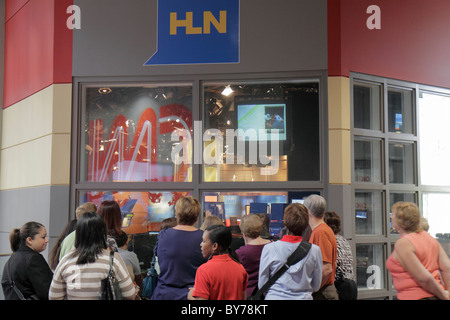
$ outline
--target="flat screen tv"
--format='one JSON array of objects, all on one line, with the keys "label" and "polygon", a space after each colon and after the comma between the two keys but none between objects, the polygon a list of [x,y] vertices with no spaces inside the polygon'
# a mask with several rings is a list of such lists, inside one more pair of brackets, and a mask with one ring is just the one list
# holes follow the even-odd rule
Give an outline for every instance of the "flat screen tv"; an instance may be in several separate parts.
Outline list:
[{"label": "flat screen tv", "polygon": [[[254,135],[245,135],[244,138],[247,141],[253,141],[257,140],[262,141],[270,141],[274,139],[281,141],[285,141],[287,138],[287,107],[285,102],[246,102],[237,103],[237,129],[241,129],[245,132],[254,132]],[[278,138],[274,133],[278,131]]]}]

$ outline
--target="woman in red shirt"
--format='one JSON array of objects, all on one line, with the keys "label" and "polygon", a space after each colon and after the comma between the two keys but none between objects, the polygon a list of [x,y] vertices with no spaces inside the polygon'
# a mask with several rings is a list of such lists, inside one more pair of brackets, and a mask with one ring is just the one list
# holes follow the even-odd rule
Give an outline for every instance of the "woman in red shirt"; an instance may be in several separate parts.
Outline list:
[{"label": "woman in red shirt", "polygon": [[394,250],[387,261],[386,265],[392,276],[395,289],[397,290],[397,296],[399,300],[414,300],[435,298],[443,300],[449,300],[450,278],[450,261],[447,255],[437,240],[420,228],[420,213],[418,207],[414,203],[406,202],[396,202],[392,208],[392,223],[402,237],[396,242]]},{"label": "woman in red shirt", "polygon": [[201,244],[201,248],[203,256],[210,259],[198,268],[196,274],[194,288],[191,288],[188,294],[188,300],[237,300],[246,299],[246,290],[248,278],[247,272],[237,259],[230,254],[229,247],[231,243],[232,237],[231,231],[226,227],[222,225],[212,225],[206,229],[203,235],[203,240]]}]

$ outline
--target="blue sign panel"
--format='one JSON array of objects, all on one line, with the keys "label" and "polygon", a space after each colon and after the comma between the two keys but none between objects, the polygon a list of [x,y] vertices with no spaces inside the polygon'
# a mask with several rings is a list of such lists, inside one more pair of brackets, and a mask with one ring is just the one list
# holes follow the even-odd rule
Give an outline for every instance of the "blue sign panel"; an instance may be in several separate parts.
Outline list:
[{"label": "blue sign panel", "polygon": [[157,52],[143,65],[194,64],[225,63],[239,63],[239,0],[158,0],[158,35]]}]

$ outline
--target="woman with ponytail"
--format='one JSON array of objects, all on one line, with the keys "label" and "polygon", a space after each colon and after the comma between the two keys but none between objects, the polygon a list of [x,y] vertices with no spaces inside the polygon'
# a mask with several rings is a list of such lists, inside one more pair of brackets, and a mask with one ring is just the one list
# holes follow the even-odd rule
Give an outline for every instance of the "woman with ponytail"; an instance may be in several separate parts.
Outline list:
[{"label": "woman with ponytail", "polygon": [[[42,224],[33,221],[25,224],[19,229],[12,230],[10,234],[10,244],[13,254],[5,265],[1,281],[4,295],[6,300],[17,300],[21,299],[20,294],[24,299],[31,300],[48,300],[48,294],[53,274],[48,264],[44,258],[40,253],[46,249],[48,241],[46,228]],[[12,286],[13,282],[19,291],[19,295]]]},{"label": "woman with ponytail", "polygon": [[212,225],[206,229],[203,235],[203,240],[201,244],[202,255],[209,260],[206,263],[200,266],[197,270],[194,287],[189,290],[188,299],[193,300],[237,300],[246,299],[246,289],[248,280],[248,276],[246,271],[239,261],[236,255],[230,251],[229,247],[232,240],[232,235],[230,230],[226,227],[222,225]]}]

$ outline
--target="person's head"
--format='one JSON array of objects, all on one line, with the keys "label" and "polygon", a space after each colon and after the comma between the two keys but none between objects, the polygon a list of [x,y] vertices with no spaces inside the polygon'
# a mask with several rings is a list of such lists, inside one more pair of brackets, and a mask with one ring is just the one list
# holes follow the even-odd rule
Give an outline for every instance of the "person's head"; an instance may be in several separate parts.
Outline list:
[{"label": "person's head", "polygon": [[252,214],[248,215],[245,215],[241,217],[241,221],[240,222],[239,227],[241,231],[244,236],[251,239],[255,239],[259,237],[261,233],[263,226],[263,222],[260,216],[256,214]]},{"label": "person's head", "polygon": [[90,202],[87,202],[80,205],[76,208],[76,219],[80,219],[80,218],[84,213],[89,212],[97,212],[97,207],[94,203]]},{"label": "person's head", "polygon": [[232,239],[232,234],[230,230],[226,226],[222,225],[211,225],[204,231],[203,236],[203,240],[201,246],[202,253],[205,258],[211,257],[213,255],[218,255],[222,254],[229,253],[229,247],[231,243]]},{"label": "person's head", "polygon": [[209,216],[207,216],[204,220],[204,221],[200,229],[204,231],[205,230],[210,226],[213,225],[224,225],[223,221],[218,217],[213,215]]},{"label": "person's head", "polygon": [[167,218],[161,221],[161,230],[171,228],[176,226],[177,225],[177,221],[175,217],[170,217],[172,218]]},{"label": "person's head", "polygon": [[262,230],[264,234],[264,231],[268,232],[270,228],[270,220],[269,216],[265,213],[260,213],[255,215],[259,216],[262,222]]},{"label": "person's head", "polygon": [[333,230],[334,234],[338,234],[341,230],[341,219],[337,213],[335,212],[326,212],[324,216],[324,220],[327,225]]},{"label": "person's head", "polygon": [[26,223],[20,228],[13,229],[10,233],[10,245],[13,252],[17,251],[21,246],[27,246],[37,252],[41,252],[45,250],[47,246],[48,242],[47,232],[46,228],[42,224],[38,222],[31,221]]},{"label": "person's head", "polygon": [[420,221],[420,225],[421,229],[428,232],[429,228],[429,224],[427,219],[423,217],[421,217]]},{"label": "person's head", "polygon": [[407,202],[399,201],[394,204],[391,211],[392,213],[392,226],[401,232],[411,233],[421,231],[420,225],[421,219],[420,211],[417,205],[411,202]]},{"label": "person's head", "polygon": [[120,207],[116,201],[104,201],[98,206],[97,212],[104,220],[106,224],[108,234],[114,237],[121,234],[122,218]]},{"label": "person's head", "polygon": [[77,223],[75,238],[75,255],[78,255],[77,264],[83,264],[95,262],[98,256],[106,247],[107,230],[105,221],[97,212],[87,212],[81,216],[79,221]]},{"label": "person's head", "polygon": [[326,211],[327,205],[326,200],[321,196],[313,194],[305,198],[304,203],[304,205],[308,210],[312,217],[317,218],[322,218]]},{"label": "person's head", "polygon": [[287,230],[287,235],[301,236],[307,227],[309,223],[308,212],[305,206],[299,203],[292,203],[285,208],[284,215],[284,224]]},{"label": "person's head", "polygon": [[175,212],[178,225],[184,225],[193,226],[197,221],[199,217],[201,210],[201,205],[199,201],[195,198],[191,196],[181,197],[176,203],[175,206]]},{"label": "person's head", "polygon": [[123,232],[119,235],[116,235],[114,238],[118,247],[121,248],[127,245],[128,243],[128,234],[126,232],[122,231]]}]

